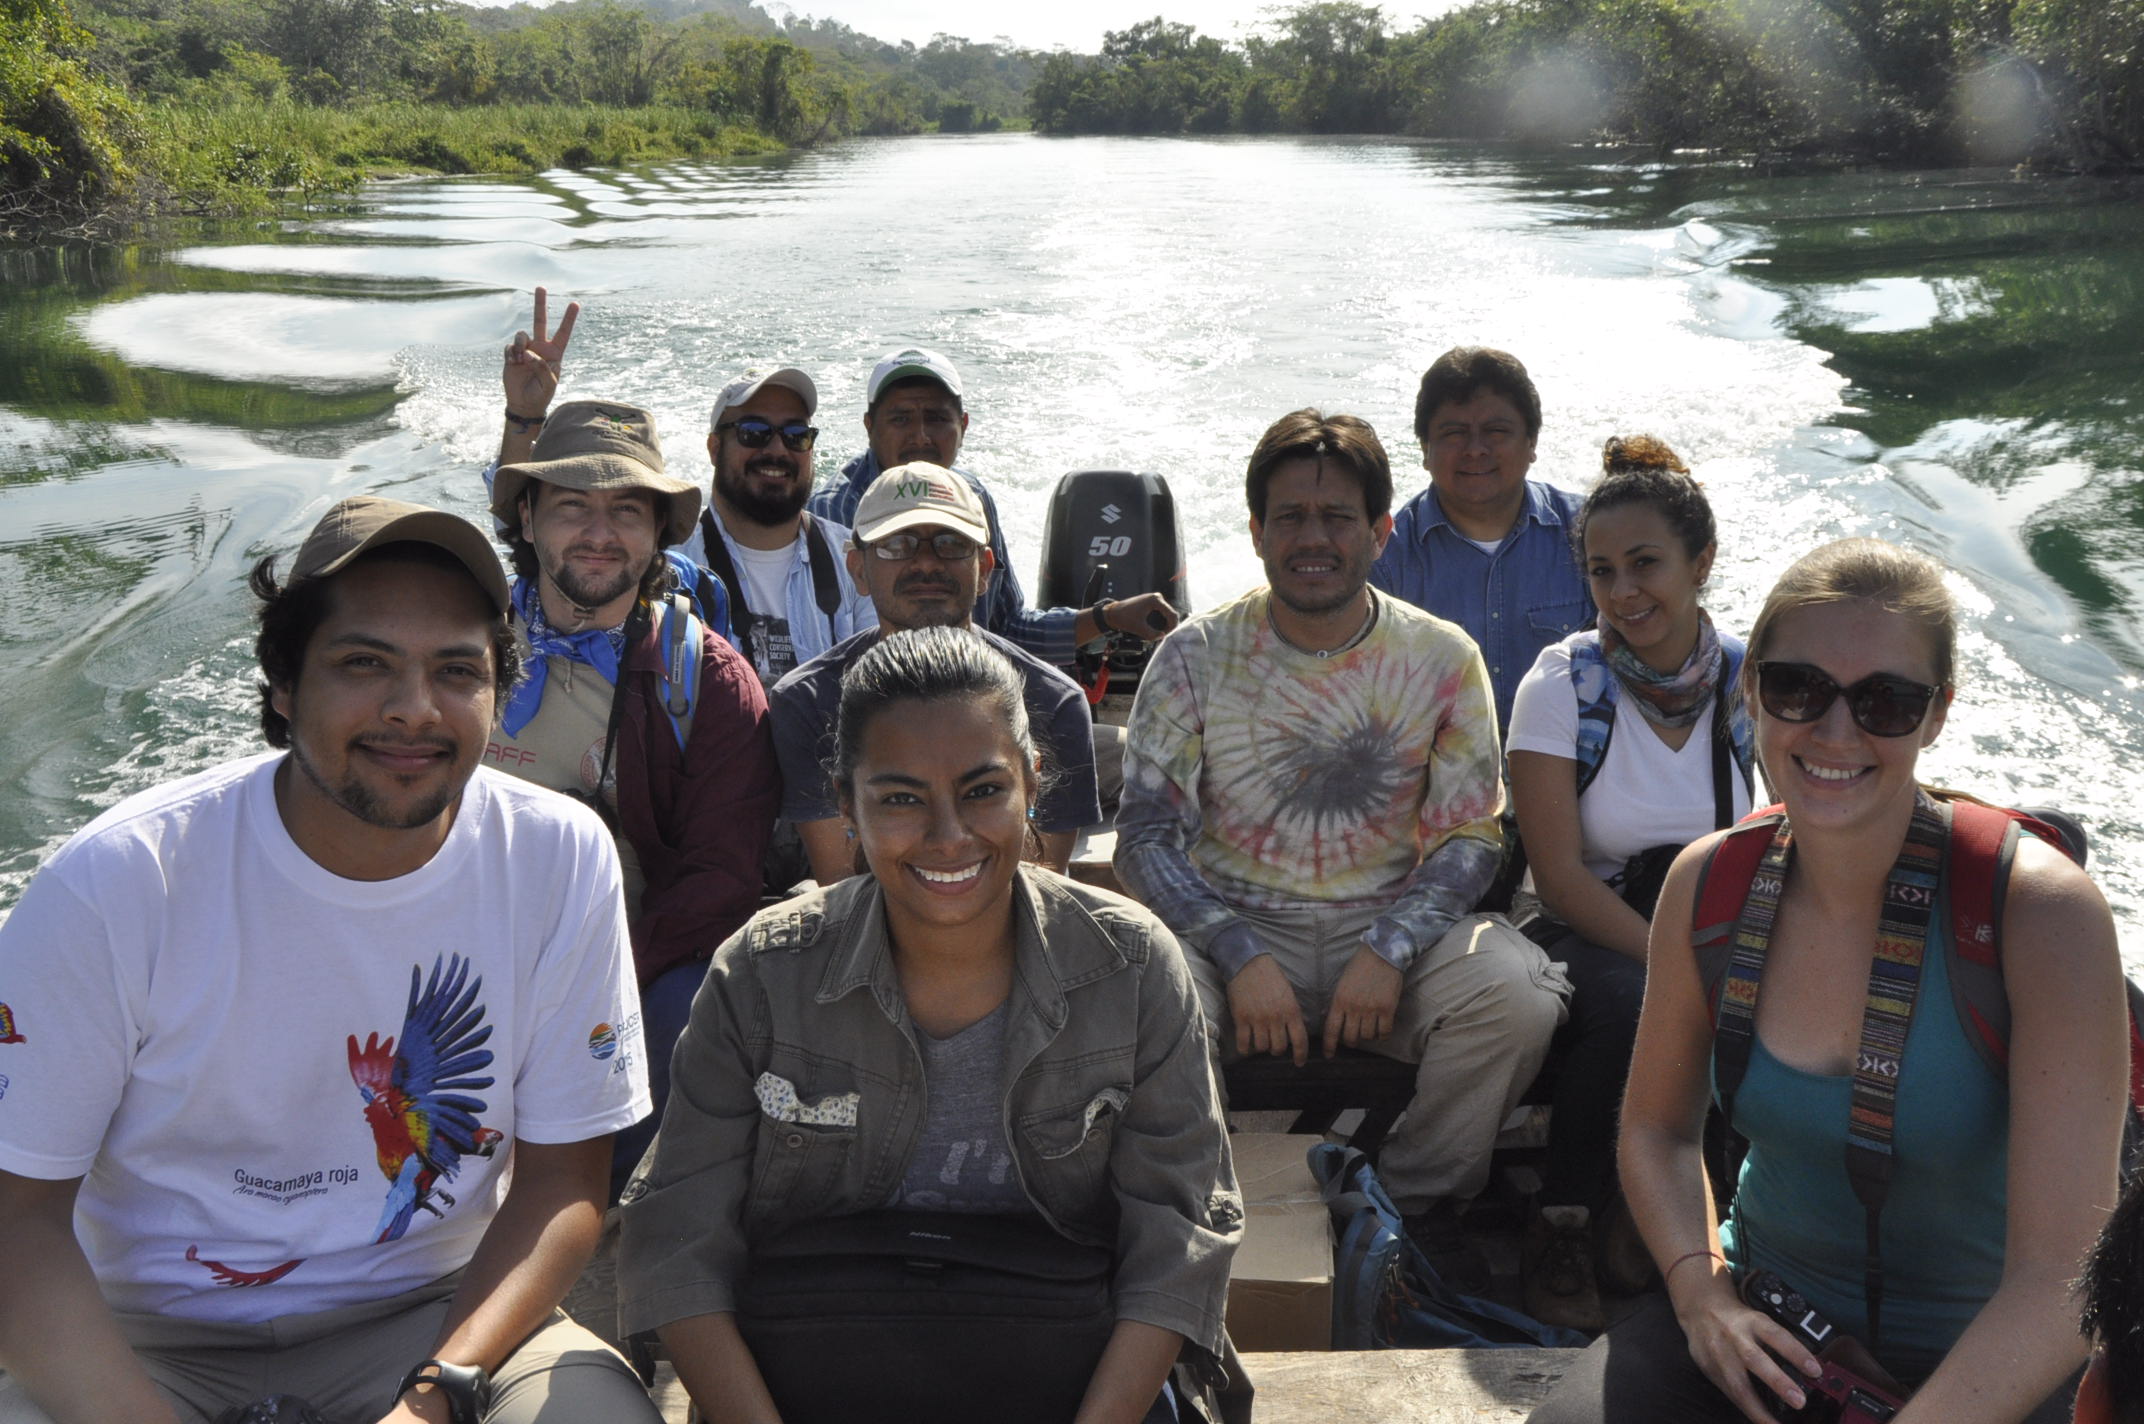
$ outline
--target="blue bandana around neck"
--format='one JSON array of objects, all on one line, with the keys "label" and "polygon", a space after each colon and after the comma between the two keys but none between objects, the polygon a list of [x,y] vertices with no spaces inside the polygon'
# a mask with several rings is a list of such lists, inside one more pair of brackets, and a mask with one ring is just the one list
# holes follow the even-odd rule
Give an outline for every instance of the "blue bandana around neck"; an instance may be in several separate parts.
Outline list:
[{"label": "blue bandana around neck", "polygon": [[511,591],[512,602],[531,650],[522,679],[509,698],[502,721],[507,736],[516,736],[538,714],[548,676],[548,656],[561,656],[593,668],[615,687],[625,646],[625,628],[591,629],[569,634],[554,630],[545,618],[533,579],[516,579]]}]

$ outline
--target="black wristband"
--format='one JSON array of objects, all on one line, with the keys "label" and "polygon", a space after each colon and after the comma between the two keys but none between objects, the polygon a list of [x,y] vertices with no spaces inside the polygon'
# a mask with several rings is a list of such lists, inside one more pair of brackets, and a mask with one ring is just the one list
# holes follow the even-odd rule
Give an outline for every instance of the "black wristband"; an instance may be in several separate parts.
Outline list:
[{"label": "black wristband", "polygon": [[506,419],[523,427],[538,426],[543,424],[547,419],[547,413],[530,416],[520,414],[507,407],[504,412]]},{"label": "black wristband", "polygon": [[394,1395],[397,1401],[419,1384],[432,1384],[448,1400],[450,1424],[480,1424],[482,1412],[488,1404],[491,1388],[487,1372],[480,1367],[451,1364],[434,1358],[422,1361],[408,1371],[402,1379]]},{"label": "black wristband", "polygon": [[1088,611],[1095,625],[1097,638],[1107,637],[1115,631],[1106,619],[1105,610],[1117,600],[1104,597],[1098,599]]}]

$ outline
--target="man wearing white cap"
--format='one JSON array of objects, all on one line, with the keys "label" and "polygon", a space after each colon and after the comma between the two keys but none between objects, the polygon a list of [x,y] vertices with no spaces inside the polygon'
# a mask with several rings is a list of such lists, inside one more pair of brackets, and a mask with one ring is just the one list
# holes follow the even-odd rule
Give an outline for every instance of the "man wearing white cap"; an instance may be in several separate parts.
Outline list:
[{"label": "man wearing white cap", "polygon": [[481,765],[494,717],[518,673],[507,582],[485,534],[452,514],[361,496],[330,509],[279,582],[272,557],[255,566],[262,733],[273,749],[148,790],[110,808],[47,860],[0,931],[0,1101],[0,1420],[204,1424],[231,1408],[297,1414],[296,1395],[328,1419],[403,1424],[531,1424],[545,1417],[655,1424],[659,1418],[624,1359],[556,1309],[598,1241],[611,1134],[649,1112],[617,856],[592,812]]},{"label": "man wearing white cap", "polygon": [[[784,785],[782,818],[796,823],[816,880],[828,885],[853,872],[855,851],[844,836],[834,793],[823,768],[830,751],[842,676],[883,634],[927,626],[971,627],[977,589],[994,567],[983,506],[968,481],[932,462],[916,462],[891,469],[877,477],[856,508],[856,534],[845,556],[849,574],[873,599],[879,626],[837,645],[782,679],[770,698]],[[975,630],[1022,672],[1031,726],[1053,775],[1037,803],[1035,823],[1045,864],[1064,870],[1078,829],[1100,820],[1092,725],[1083,694],[1067,675],[986,629]]]},{"label": "man wearing white cap", "polygon": [[976,625],[1014,643],[1046,663],[1070,668],[1079,648],[1114,631],[1152,642],[1173,627],[1179,618],[1161,594],[1149,593],[1122,600],[1105,600],[1088,609],[1030,609],[1014,567],[993,498],[979,478],[954,464],[968,426],[961,379],[951,360],[933,350],[912,347],[889,353],[875,365],[867,385],[864,423],[869,446],[812,496],[808,509],[828,521],[853,525],[861,498],[883,470],[918,460],[954,470],[973,490],[984,514],[995,571],[986,577],[973,615]]},{"label": "man wearing white cap", "polygon": [[715,572],[729,593],[733,621],[764,684],[770,686],[795,667],[876,622],[868,597],[845,584],[836,562],[849,534],[846,526],[805,513],[812,483],[817,391],[808,374],[794,368],[746,372],[727,383],[714,401],[707,446],[713,466],[712,498],[693,534],[680,545],[680,552]]}]

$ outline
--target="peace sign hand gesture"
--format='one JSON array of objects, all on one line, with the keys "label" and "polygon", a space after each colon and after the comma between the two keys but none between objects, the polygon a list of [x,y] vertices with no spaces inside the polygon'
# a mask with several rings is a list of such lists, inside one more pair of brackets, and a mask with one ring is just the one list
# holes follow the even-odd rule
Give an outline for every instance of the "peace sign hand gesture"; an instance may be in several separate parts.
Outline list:
[{"label": "peace sign hand gesture", "polygon": [[547,336],[547,290],[539,285],[534,292],[534,336],[525,330],[517,332],[512,343],[505,349],[502,380],[508,412],[538,419],[546,415],[559,385],[561,363],[580,309],[578,303],[569,303],[554,334]]}]

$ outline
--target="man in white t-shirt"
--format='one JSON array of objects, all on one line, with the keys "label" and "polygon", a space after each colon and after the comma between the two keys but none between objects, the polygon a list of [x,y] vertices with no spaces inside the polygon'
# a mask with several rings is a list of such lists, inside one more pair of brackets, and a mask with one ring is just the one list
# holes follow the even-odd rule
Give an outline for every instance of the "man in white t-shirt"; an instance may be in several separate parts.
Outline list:
[{"label": "man in white t-shirt", "polygon": [[599,1234],[611,1134],[649,1111],[617,855],[599,819],[561,796],[479,767],[499,702],[517,673],[503,573],[484,536],[463,519],[364,496],[339,503],[313,531],[279,587],[271,558],[256,566],[263,733],[280,752],[230,763],[130,798],[100,816],[46,861],[0,936],[0,1424],[206,1421],[269,1396],[299,1397],[339,1424],[587,1419],[658,1419],[624,1360],[556,1310]]},{"label": "man in white t-shirt", "polygon": [[871,601],[841,574],[841,560],[850,530],[804,511],[812,490],[816,384],[802,370],[783,368],[769,372],[749,371],[727,382],[713,402],[707,447],[713,469],[710,499],[693,534],[678,546],[680,552],[717,574],[729,594],[734,627],[769,690],[783,675],[849,637],[877,626]]}]

